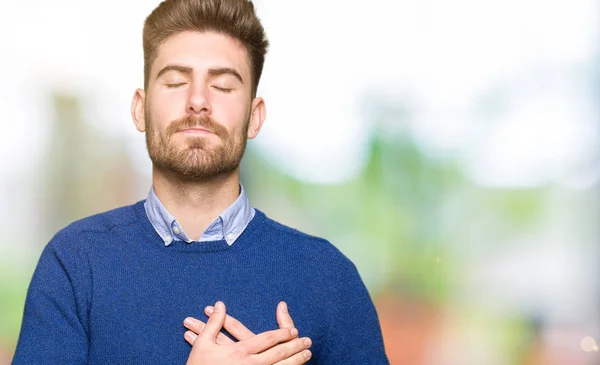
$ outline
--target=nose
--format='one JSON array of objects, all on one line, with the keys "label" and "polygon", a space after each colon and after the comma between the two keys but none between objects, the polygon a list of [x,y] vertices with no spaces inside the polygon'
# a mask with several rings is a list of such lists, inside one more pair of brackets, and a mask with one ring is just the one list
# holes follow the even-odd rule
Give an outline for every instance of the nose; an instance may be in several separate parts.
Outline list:
[{"label": "nose", "polygon": [[190,90],[186,107],[187,112],[191,114],[203,114],[210,115],[211,109],[208,97],[208,89],[205,85],[199,84],[193,84]]}]

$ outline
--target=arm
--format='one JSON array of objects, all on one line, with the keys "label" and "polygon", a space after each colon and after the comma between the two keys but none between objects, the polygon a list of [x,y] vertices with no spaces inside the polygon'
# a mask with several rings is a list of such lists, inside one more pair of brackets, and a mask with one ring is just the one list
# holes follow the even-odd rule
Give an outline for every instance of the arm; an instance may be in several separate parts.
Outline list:
[{"label": "arm", "polygon": [[84,313],[79,312],[74,288],[74,284],[78,279],[69,274],[69,270],[77,270],[75,255],[59,255],[51,241],[43,251],[33,276],[28,290],[19,340],[12,365],[27,364],[87,364],[88,341],[87,334],[80,317]]},{"label": "arm", "polygon": [[332,290],[329,301],[326,305],[328,311],[324,319],[329,322],[327,335],[325,340],[323,352],[316,363],[320,365],[345,364],[350,365],[368,364],[377,365],[388,365],[389,361],[385,353],[384,344],[377,314],[369,294],[354,264],[348,259],[344,258],[343,266],[338,269],[331,281]]}]

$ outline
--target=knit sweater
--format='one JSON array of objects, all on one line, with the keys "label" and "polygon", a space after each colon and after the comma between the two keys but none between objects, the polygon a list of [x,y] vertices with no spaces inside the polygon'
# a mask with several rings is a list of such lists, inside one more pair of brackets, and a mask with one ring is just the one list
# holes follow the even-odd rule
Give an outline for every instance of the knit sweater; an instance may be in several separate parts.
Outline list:
[{"label": "knit sweater", "polygon": [[369,295],[353,263],[326,240],[307,235],[271,220],[258,210],[243,234],[231,247],[224,240],[189,244],[178,240],[167,248],[147,218],[142,201],[130,206],[120,208],[77,221],[57,233],[44,249],[29,286],[20,335],[13,364],[185,364],[192,347],[184,340],[183,320],[189,316],[207,321],[202,309],[220,300],[226,304],[228,313],[256,333],[278,328],[275,313],[278,302],[286,301],[299,335],[311,337],[313,358],[306,364],[388,364],[376,312]]}]

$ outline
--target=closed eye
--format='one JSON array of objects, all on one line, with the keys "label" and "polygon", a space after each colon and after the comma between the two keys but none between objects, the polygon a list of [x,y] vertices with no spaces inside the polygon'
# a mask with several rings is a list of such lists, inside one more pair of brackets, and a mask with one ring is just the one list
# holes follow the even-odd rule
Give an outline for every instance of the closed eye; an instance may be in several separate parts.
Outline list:
[{"label": "closed eye", "polygon": [[176,88],[184,85],[187,83],[176,83],[174,84],[167,84],[165,85],[169,88]]},{"label": "closed eye", "polygon": [[233,89],[227,88],[222,88],[217,86],[213,86],[213,88],[219,91],[226,93],[230,93],[232,90]]}]

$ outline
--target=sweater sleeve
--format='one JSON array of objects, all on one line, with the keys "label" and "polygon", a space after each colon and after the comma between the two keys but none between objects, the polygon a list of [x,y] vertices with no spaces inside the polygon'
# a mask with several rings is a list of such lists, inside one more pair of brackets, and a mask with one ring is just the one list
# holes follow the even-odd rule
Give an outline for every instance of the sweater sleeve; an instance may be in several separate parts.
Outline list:
[{"label": "sweater sleeve", "polygon": [[385,352],[382,334],[376,310],[368,292],[354,264],[349,259],[345,258],[337,271],[333,294],[330,298],[328,320],[329,324],[322,354],[316,362],[319,365],[343,364],[348,365],[383,365],[390,364]]},{"label": "sweater sleeve", "polygon": [[27,364],[87,364],[88,340],[85,321],[81,320],[86,311],[83,298],[78,298],[76,288],[81,281],[80,275],[83,268],[79,261],[77,252],[66,250],[58,250],[54,244],[59,240],[55,237],[44,249],[34,273],[27,293],[21,330],[12,365]]}]

